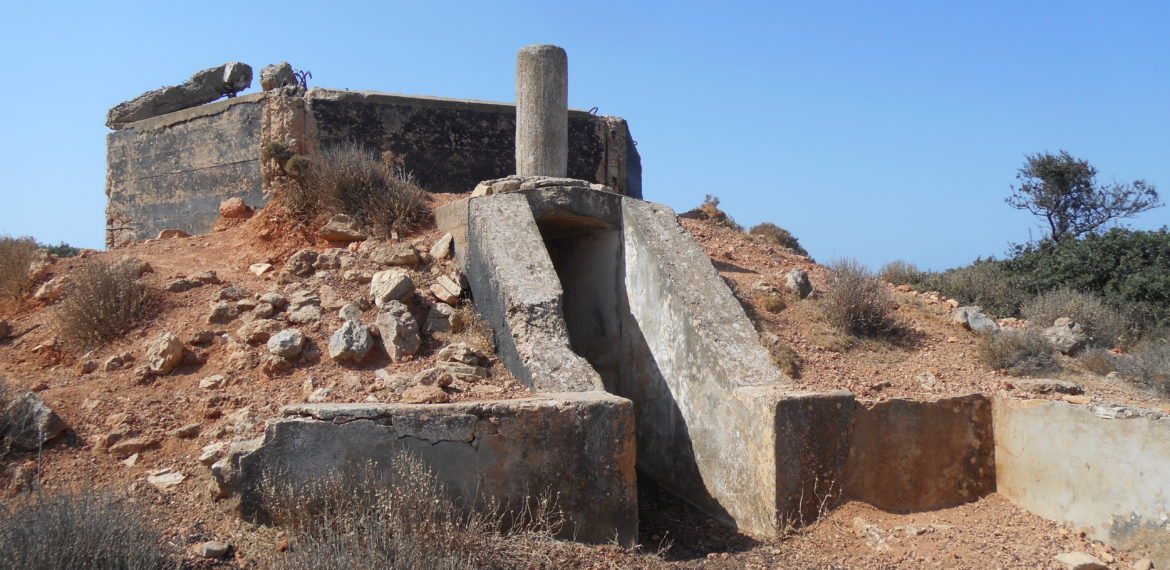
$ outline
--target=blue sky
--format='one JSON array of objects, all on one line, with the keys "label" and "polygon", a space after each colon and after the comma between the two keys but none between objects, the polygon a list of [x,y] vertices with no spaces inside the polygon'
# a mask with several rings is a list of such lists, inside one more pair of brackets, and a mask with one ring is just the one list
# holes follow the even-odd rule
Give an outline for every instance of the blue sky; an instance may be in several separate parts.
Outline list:
[{"label": "blue sky", "polygon": [[[4,136],[0,137],[0,235],[31,235],[44,242],[103,246],[106,109],[148,90],[181,82],[197,70],[239,60],[257,69],[283,60],[314,73],[309,85],[513,102],[516,50],[532,42],[562,45],[569,53],[571,106],[626,117],[643,158],[645,197],[685,212],[711,193],[745,227],[768,220],[790,230],[820,262],[851,256],[875,269],[896,258],[939,270],[1005,252],[1009,243],[1040,236],[1036,220],[1003,204],[1026,153],[1064,150],[1097,166],[1102,182],[1147,180],[1170,198],[1170,2],[789,2],[759,3],[513,2],[225,3],[4,3],[0,35]],[[1150,230],[1170,223],[1170,207],[1162,207],[1128,223]]]}]

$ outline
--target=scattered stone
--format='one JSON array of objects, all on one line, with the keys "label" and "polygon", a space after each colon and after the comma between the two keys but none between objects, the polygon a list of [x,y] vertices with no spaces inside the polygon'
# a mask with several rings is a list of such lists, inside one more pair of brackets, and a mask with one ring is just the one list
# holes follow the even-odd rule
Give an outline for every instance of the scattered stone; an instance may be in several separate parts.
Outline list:
[{"label": "scattered stone", "polygon": [[367,239],[367,237],[361,229],[359,224],[348,215],[339,213],[333,216],[319,231],[319,236],[324,240],[345,242],[360,241]]},{"label": "scattered stone", "polygon": [[319,254],[313,249],[305,248],[292,255],[284,265],[284,272],[295,276],[306,277],[313,274],[315,270],[314,265]]},{"label": "scattered stone", "polygon": [[197,385],[202,389],[209,390],[217,390],[226,387],[227,383],[227,379],[224,375],[219,374],[202,378]]},{"label": "scattered stone", "polygon": [[341,384],[343,388],[353,391],[360,391],[365,387],[360,376],[356,374],[347,374],[342,377]]},{"label": "scattered stone", "polygon": [[210,324],[225,324],[230,322],[236,318],[239,314],[239,310],[238,306],[232,304],[227,301],[218,301],[213,306],[211,312],[205,321]]},{"label": "scattered stone", "polygon": [[254,210],[247,205],[243,199],[239,197],[231,197],[219,203],[219,211],[222,218],[250,218]]},{"label": "scattered stone", "polygon": [[109,357],[102,365],[102,369],[107,372],[121,369],[133,362],[134,358],[129,352]]},{"label": "scattered stone", "polygon": [[402,395],[402,402],[410,404],[427,404],[446,403],[450,399],[449,395],[437,386],[431,385],[422,385],[418,386],[413,386],[405,390]]},{"label": "scattered stone", "polygon": [[314,264],[314,268],[318,270],[327,269],[337,269],[346,266],[352,265],[352,253],[343,248],[329,248],[319,253],[317,260]]},{"label": "scattered stone", "polygon": [[276,310],[271,304],[265,303],[260,303],[251,311],[254,317],[264,319],[270,318],[275,314]]},{"label": "scattered stone", "polygon": [[1088,340],[1088,336],[1083,330],[1081,325],[1068,318],[1057,318],[1052,327],[1044,329],[1042,333],[1048,342],[1057,350],[1066,355],[1072,354],[1084,348]]},{"label": "scattered stone", "polygon": [[202,284],[219,284],[220,280],[214,270],[203,270],[191,276],[190,279],[194,280]]},{"label": "scattered stone", "polygon": [[857,536],[863,538],[869,546],[875,550],[882,551],[888,551],[890,547],[886,543],[884,534],[878,525],[870,523],[862,517],[854,517],[852,524],[854,532]]},{"label": "scattered stone", "polygon": [[256,263],[249,266],[249,271],[257,276],[261,276],[272,269],[272,264],[266,263]]},{"label": "scattered stone", "polygon": [[185,350],[183,344],[176,335],[168,332],[163,334],[147,346],[147,357],[148,367],[151,374],[162,375],[169,374],[182,361]]},{"label": "scattered stone", "polygon": [[59,299],[67,288],[69,284],[69,279],[65,276],[57,276],[42,284],[34,293],[32,298],[44,302],[53,302]]},{"label": "scattered stone", "polygon": [[440,260],[445,259],[452,254],[453,236],[449,231],[448,233],[446,233],[434,243],[429,252],[430,257],[435,260]]},{"label": "scattered stone", "polygon": [[179,278],[169,282],[163,287],[167,292],[176,293],[181,293],[196,288],[200,287],[204,284],[191,279]]},{"label": "scattered stone", "polygon": [[436,366],[420,371],[411,378],[410,385],[432,386],[436,386],[440,388],[448,387],[454,379],[454,376],[448,373],[446,369],[440,366]]},{"label": "scattered stone", "polygon": [[8,431],[1,435],[18,449],[35,450],[60,435],[66,429],[66,424],[43,400],[39,395],[33,392],[28,392],[9,403],[4,412],[5,423],[8,424]]},{"label": "scattered stone", "polygon": [[318,321],[322,315],[321,307],[316,305],[307,305],[291,311],[288,315],[288,319],[290,323],[301,325],[312,323]]},{"label": "scattered stone", "polygon": [[397,270],[388,270],[375,273],[371,281],[370,291],[375,303],[379,308],[389,301],[401,301],[413,292],[415,288],[413,281],[405,271]]},{"label": "scattered stone", "polygon": [[260,357],[260,366],[262,371],[269,376],[280,374],[288,371],[294,369],[294,363],[290,359],[280,356],[272,354],[265,354]]},{"label": "scattered stone", "polygon": [[1064,395],[1061,399],[1069,403],[1080,405],[1083,405],[1092,403],[1092,399],[1090,396],[1080,395]]},{"label": "scattered stone", "polygon": [[222,558],[230,550],[231,546],[227,541],[209,541],[197,544],[193,548],[194,554],[203,558],[214,559]]},{"label": "scattered stone", "polygon": [[338,314],[340,319],[344,321],[353,320],[360,320],[362,316],[362,310],[357,304],[349,303],[341,307]]},{"label": "scattered stone", "polygon": [[120,462],[127,467],[134,467],[137,463],[140,458],[140,453],[135,453]]},{"label": "scattered stone", "polygon": [[203,447],[200,455],[197,460],[202,465],[209,466],[217,461],[227,449],[229,444],[226,442],[216,442]]},{"label": "scattered stone", "polygon": [[342,277],[345,281],[356,283],[367,283],[372,280],[373,272],[354,269],[345,271]]},{"label": "scattered stone", "polygon": [[321,306],[326,309],[338,309],[346,304],[346,300],[340,295],[336,291],[332,286],[324,284],[319,287],[319,296]]},{"label": "scattered stone", "polygon": [[392,360],[399,361],[418,352],[421,346],[421,340],[417,322],[406,306],[401,302],[394,300],[387,300],[375,318],[375,323],[385,350]]},{"label": "scattered stone", "polygon": [[161,490],[165,490],[176,486],[180,484],[185,480],[186,476],[169,468],[165,468],[154,472],[147,476],[147,482]]},{"label": "scattered stone", "polygon": [[294,71],[290,64],[286,62],[282,62],[278,64],[268,65],[261,70],[260,77],[260,81],[263,91],[269,91],[283,87],[298,85]]},{"label": "scattered stone", "polygon": [[217,336],[214,332],[206,330],[200,330],[193,334],[189,342],[189,344],[197,346],[206,346],[214,343]]},{"label": "scattered stone", "polygon": [[915,378],[921,388],[925,390],[932,391],[938,387],[939,381],[935,375],[929,372],[918,374]]},{"label": "scattered stone", "polygon": [[449,304],[457,304],[464,290],[460,285],[457,280],[445,275],[441,275],[437,277],[436,281],[430,288],[431,293],[441,302]]},{"label": "scattered stone", "polygon": [[227,95],[233,95],[248,88],[252,79],[252,68],[241,62],[229,62],[220,66],[199,71],[181,85],[164,87],[144,93],[135,98],[117,105],[108,111],[106,125],[113,129],[120,129],[129,123],[208,103]]},{"label": "scattered stone", "polygon": [[1055,556],[1054,561],[1063,566],[1069,570],[1100,570],[1108,568],[1103,562],[1089,554],[1081,552],[1066,552]]},{"label": "scattered stone", "polygon": [[253,296],[251,292],[242,287],[233,285],[224,288],[218,291],[213,301],[225,300],[228,301],[238,301],[244,299],[250,298]]},{"label": "scattered stone", "polygon": [[801,269],[792,269],[786,275],[786,287],[799,298],[802,299],[809,297],[812,293],[813,289],[807,272]]},{"label": "scattered stone", "polygon": [[1014,386],[1028,393],[1044,395],[1057,394],[1079,395],[1084,393],[1083,387],[1076,383],[1071,381],[1054,379],[1015,379],[1011,381]]},{"label": "scattered stone", "polygon": [[313,403],[317,403],[326,402],[330,400],[334,392],[333,388],[323,387],[322,388],[318,388],[311,392],[307,399],[308,402]]},{"label": "scattered stone", "polygon": [[287,299],[284,296],[274,292],[270,292],[262,295],[259,298],[260,303],[267,303],[278,309],[285,307],[288,303]]},{"label": "scattered stone", "polygon": [[951,314],[952,320],[956,323],[973,332],[981,334],[992,334],[1000,330],[1000,325],[986,315],[980,306],[964,306],[953,309]]},{"label": "scattered stone", "polygon": [[1151,559],[1147,558],[1143,558],[1134,562],[1132,566],[1132,570],[1154,570],[1154,565]]},{"label": "scattered stone", "polygon": [[237,330],[237,336],[247,343],[252,345],[256,345],[267,342],[272,336],[281,330],[281,324],[271,320],[260,319],[245,324]]},{"label": "scattered stone", "polygon": [[190,237],[190,234],[180,229],[164,229],[157,235],[156,239],[174,239]]},{"label": "scattered stone", "polygon": [[427,325],[427,329],[432,332],[444,332],[459,333],[463,328],[464,324],[461,316],[453,307],[445,303],[435,303],[428,313]]},{"label": "scattered stone", "polygon": [[39,249],[34,254],[34,259],[29,263],[28,276],[31,282],[39,282],[47,276],[54,260],[47,250]]},{"label": "scattered stone", "polygon": [[172,431],[169,435],[178,438],[191,438],[197,436],[202,426],[200,423],[194,423],[183,426]]},{"label": "scattered stone", "polygon": [[359,321],[347,320],[342,325],[331,337],[328,349],[330,358],[336,361],[350,361],[358,364],[365,358],[372,346],[372,339],[367,327]]},{"label": "scattered stone", "polygon": [[481,353],[474,350],[464,343],[452,343],[439,351],[436,359],[440,362],[455,362],[472,365],[479,365],[485,361],[486,357]]},{"label": "scattered stone", "polygon": [[305,334],[299,329],[292,328],[283,330],[271,336],[267,342],[267,349],[271,354],[287,358],[293,358],[297,356],[301,353],[305,343]]},{"label": "scattered stone", "polygon": [[362,248],[373,262],[387,266],[416,266],[421,260],[418,253],[411,244],[389,243],[379,241]]},{"label": "scattered stone", "polygon": [[84,361],[80,366],[78,371],[82,374],[89,374],[99,369],[99,363],[96,361],[91,359]]},{"label": "scattered stone", "polygon": [[159,444],[158,439],[150,437],[134,437],[118,441],[107,448],[107,453],[117,459],[124,459],[135,453],[139,453],[145,450],[156,448]]},{"label": "scattered stone", "polygon": [[122,257],[114,264],[113,269],[117,271],[121,271],[131,275],[136,278],[141,276],[153,270],[150,264],[136,257],[126,255]]}]

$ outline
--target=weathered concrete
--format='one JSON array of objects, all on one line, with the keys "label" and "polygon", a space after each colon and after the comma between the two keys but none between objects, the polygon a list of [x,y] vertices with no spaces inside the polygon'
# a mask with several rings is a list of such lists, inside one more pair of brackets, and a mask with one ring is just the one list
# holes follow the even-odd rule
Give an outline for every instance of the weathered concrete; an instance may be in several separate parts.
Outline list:
[{"label": "weathered concrete", "polygon": [[995,491],[995,469],[990,402],[983,395],[974,394],[929,401],[895,399],[869,404],[858,404],[849,438],[849,456],[844,483],[844,492],[848,498],[863,501],[888,511],[905,512],[949,507],[978,499]]},{"label": "weathered concrete", "polygon": [[242,512],[251,519],[265,519],[263,485],[266,476],[275,476],[295,489],[314,479],[343,476],[368,464],[384,469],[387,461],[403,450],[417,457],[435,473],[452,496],[466,506],[489,498],[520,508],[529,498],[550,492],[569,519],[563,535],[591,542],[617,541],[628,546],[637,540],[637,511],[633,411],[628,400],[598,392],[583,394],[550,394],[531,399],[433,405],[383,404],[309,404],[284,407],[285,419],[269,421],[262,447],[239,459],[239,488]]},{"label": "weathered concrete", "polygon": [[217,67],[199,71],[184,83],[176,86],[165,87],[145,93],[131,100],[119,104],[108,111],[106,126],[116,129],[126,128],[129,123],[205,104],[225,96],[231,97],[250,86],[252,77],[252,70],[250,66],[237,62],[231,62]]},{"label": "weathered concrete", "polygon": [[545,176],[564,177],[568,175],[567,165],[568,151],[568,70],[567,55],[564,49],[553,45],[528,45],[518,52],[516,70],[516,93],[517,109],[516,132],[516,173],[522,176]]},{"label": "weathered concrete", "polygon": [[1090,537],[1151,557],[1158,568],[1170,567],[1170,449],[1170,415],[1112,405],[1081,405],[1049,400],[1018,400],[1000,394],[993,401],[997,479],[999,492],[1033,513],[1078,528],[1084,528]]},{"label": "weathered concrete", "polygon": [[[516,107],[511,104],[431,97],[313,88],[306,96],[311,117],[316,126],[320,144],[326,146],[352,141],[369,148],[391,151],[404,159],[406,169],[413,173],[421,187],[432,192],[469,192],[480,181],[504,177],[516,173]],[[642,196],[640,159],[625,121],[621,118],[592,115],[584,111],[568,110],[568,153],[567,176],[607,185],[624,194],[636,197]]]},{"label": "weathered concrete", "polygon": [[266,201],[261,182],[260,138],[264,94],[251,94],[133,123],[107,136],[107,247],[156,236],[163,229],[179,229],[191,234],[209,232],[219,216],[218,204],[229,197],[241,197],[247,204],[260,205]]}]

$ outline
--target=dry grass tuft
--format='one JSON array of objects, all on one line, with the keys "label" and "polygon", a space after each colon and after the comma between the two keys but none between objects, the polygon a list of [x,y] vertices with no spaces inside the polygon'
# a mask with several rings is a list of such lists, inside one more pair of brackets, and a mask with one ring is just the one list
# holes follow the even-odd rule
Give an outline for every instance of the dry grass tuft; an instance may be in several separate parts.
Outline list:
[{"label": "dry grass tuft", "polygon": [[834,326],[851,334],[862,336],[871,336],[887,334],[896,330],[897,324],[894,314],[895,304],[881,282],[870,273],[864,266],[852,259],[842,259],[830,264],[831,275],[827,290],[820,303],[820,308],[827,321]]},{"label": "dry grass tuft", "polygon": [[772,362],[789,377],[793,379],[799,379],[803,363],[803,359],[792,347],[775,335],[770,333],[764,333],[761,337],[761,341],[769,353]]},{"label": "dry grass tuft", "polygon": [[4,301],[13,302],[18,302],[31,287],[33,283],[30,277],[29,270],[30,263],[34,260],[38,245],[32,238],[22,238],[0,237],[0,296]]},{"label": "dry grass tuft", "polygon": [[1079,323],[1090,336],[1090,346],[1105,348],[1113,348],[1123,344],[1128,334],[1133,330],[1133,326],[1122,311],[1106,304],[1100,296],[1081,292],[1066,288],[1061,288],[1038,295],[1024,304],[1021,311],[1024,317],[1038,326],[1045,327],[1052,326],[1056,319],[1064,317]]},{"label": "dry grass tuft", "polygon": [[130,269],[92,259],[70,275],[70,286],[63,300],[58,304],[55,314],[61,336],[66,343],[79,348],[86,348],[119,337],[145,319],[153,305],[154,297],[146,286],[138,283]]},{"label": "dry grass tuft", "polygon": [[978,349],[980,359],[993,370],[1004,370],[1011,375],[1024,376],[1053,373],[1061,369],[1054,356],[1052,347],[1039,331],[1035,330],[1002,329],[1000,332],[984,336],[979,342]]}]

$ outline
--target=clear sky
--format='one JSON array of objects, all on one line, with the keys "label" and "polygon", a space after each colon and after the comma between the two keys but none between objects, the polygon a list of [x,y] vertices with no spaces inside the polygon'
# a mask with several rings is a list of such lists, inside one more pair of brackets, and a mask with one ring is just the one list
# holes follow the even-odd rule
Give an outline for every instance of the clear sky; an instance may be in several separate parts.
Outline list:
[{"label": "clear sky", "polygon": [[[514,65],[517,49],[529,43],[554,43],[569,54],[570,106],[627,118],[643,159],[645,198],[684,211],[697,206],[707,193],[719,196],[723,208],[745,227],[768,220],[791,231],[819,262],[851,256],[875,269],[896,258],[938,270],[1006,252],[1008,243],[1041,236],[1035,219],[1003,204],[1026,153],[1064,150],[1097,166],[1102,182],[1146,180],[1170,199],[1170,2],[1087,1],[657,2],[298,2],[3,2],[0,23],[1,103],[5,113],[0,141],[0,234],[35,236],[39,241],[100,248],[104,241],[105,113],[112,106],[151,89],[182,82],[196,71],[231,61],[246,62],[258,71],[281,60],[312,72],[311,86],[514,102]],[[1142,230],[1170,224],[1170,207],[1162,207],[1129,222]]]}]

